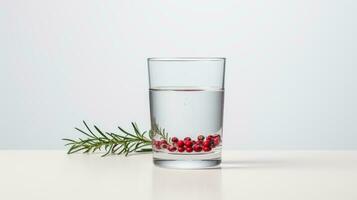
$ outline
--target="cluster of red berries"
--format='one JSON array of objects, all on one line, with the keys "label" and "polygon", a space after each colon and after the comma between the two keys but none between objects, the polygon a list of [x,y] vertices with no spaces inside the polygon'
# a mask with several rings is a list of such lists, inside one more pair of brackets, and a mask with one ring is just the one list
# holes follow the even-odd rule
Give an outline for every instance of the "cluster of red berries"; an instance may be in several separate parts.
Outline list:
[{"label": "cluster of red berries", "polygon": [[191,139],[190,137],[186,137],[182,140],[181,140],[176,137],[172,137],[171,139],[171,143],[169,143],[165,140],[157,141],[153,140],[153,146],[157,149],[166,149],[171,152],[187,152],[189,153],[194,151],[195,152],[202,152],[200,151],[208,152],[210,151],[221,143],[221,139],[220,135],[216,134],[214,135],[209,135],[205,138],[203,135],[199,135],[196,140]]}]

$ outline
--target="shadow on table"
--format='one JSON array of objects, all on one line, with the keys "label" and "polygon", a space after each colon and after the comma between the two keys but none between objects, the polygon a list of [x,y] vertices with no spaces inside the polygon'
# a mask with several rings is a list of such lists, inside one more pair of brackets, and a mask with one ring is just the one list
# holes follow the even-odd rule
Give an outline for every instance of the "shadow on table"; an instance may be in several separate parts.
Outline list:
[{"label": "shadow on table", "polygon": [[[260,169],[269,168],[280,168],[288,166],[291,162],[291,161],[273,158],[253,158],[249,159],[241,159],[237,160],[227,159],[223,159],[221,165],[217,167],[207,168],[206,169],[210,170],[231,169],[253,169],[262,168]],[[145,154],[151,154],[151,152],[146,152],[148,153],[137,153],[131,154],[128,156],[135,156]],[[192,170],[203,170],[201,169],[189,169]]]},{"label": "shadow on table", "polygon": [[220,166],[212,168],[208,168],[211,170],[231,169],[253,169],[262,168],[260,169],[269,168],[280,168],[284,167],[288,165],[288,162],[284,160],[262,159],[258,159],[260,160],[223,160]]}]

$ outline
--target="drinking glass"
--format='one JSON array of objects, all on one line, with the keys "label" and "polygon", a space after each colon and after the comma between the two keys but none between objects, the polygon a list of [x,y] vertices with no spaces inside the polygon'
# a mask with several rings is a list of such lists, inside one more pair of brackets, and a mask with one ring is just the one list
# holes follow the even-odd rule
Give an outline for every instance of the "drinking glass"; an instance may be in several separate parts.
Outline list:
[{"label": "drinking glass", "polygon": [[208,57],[206,58],[148,58],[149,84],[151,128],[150,134],[152,139],[153,157],[154,164],[158,166],[170,168],[204,168],[218,166],[221,161],[224,94],[225,58]]}]

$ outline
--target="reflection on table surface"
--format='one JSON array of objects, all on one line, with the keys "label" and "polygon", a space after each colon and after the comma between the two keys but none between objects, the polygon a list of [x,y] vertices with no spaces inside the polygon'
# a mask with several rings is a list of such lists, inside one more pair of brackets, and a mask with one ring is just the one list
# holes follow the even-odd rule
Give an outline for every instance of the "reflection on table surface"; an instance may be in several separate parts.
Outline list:
[{"label": "reflection on table surface", "polygon": [[222,198],[221,185],[222,187],[222,175],[220,169],[194,170],[182,170],[166,169],[153,166],[152,171],[152,199],[158,200],[177,199],[203,199],[208,200],[213,199],[217,200]]}]

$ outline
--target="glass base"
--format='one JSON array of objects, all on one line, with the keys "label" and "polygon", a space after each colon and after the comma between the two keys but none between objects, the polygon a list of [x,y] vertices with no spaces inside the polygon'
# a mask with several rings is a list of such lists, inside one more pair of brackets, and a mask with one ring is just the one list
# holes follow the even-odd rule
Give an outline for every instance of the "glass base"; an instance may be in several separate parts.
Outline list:
[{"label": "glass base", "polygon": [[167,168],[180,169],[197,169],[212,168],[216,167],[220,165],[221,161],[220,159],[214,160],[168,160],[154,159],[154,161],[153,161],[156,166]]},{"label": "glass base", "polygon": [[219,166],[221,162],[221,147],[218,147],[216,150],[209,153],[196,153],[194,152],[185,154],[183,153],[169,153],[154,151],[153,154],[153,161],[156,166],[167,168],[182,169],[195,169],[214,168]]}]

